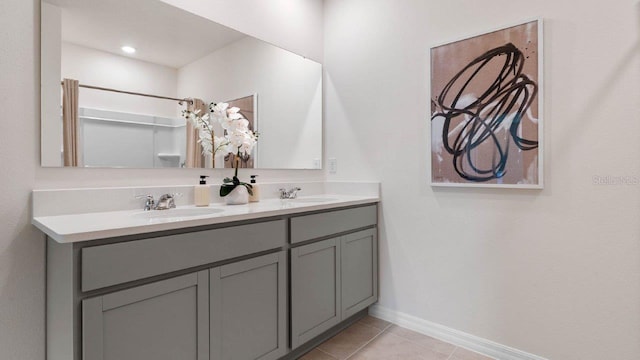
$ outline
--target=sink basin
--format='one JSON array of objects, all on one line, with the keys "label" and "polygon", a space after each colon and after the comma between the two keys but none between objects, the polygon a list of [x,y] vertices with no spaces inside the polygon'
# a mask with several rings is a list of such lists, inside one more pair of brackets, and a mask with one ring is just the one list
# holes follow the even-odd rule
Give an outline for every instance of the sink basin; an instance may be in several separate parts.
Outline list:
[{"label": "sink basin", "polygon": [[322,203],[327,202],[336,201],[339,199],[335,198],[330,198],[320,197],[316,198],[308,197],[303,197],[301,198],[291,199],[288,201],[303,203]]},{"label": "sink basin", "polygon": [[178,208],[166,210],[156,210],[148,211],[137,213],[132,216],[147,219],[162,219],[185,218],[192,217],[205,216],[214,214],[219,213],[224,211],[223,209],[215,208],[208,208],[205,207],[201,208]]}]

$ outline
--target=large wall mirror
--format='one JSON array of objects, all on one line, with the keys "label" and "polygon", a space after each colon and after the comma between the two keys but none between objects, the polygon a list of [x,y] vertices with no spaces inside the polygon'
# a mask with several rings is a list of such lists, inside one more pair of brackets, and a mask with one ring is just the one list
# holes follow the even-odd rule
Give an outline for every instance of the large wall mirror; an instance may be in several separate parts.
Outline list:
[{"label": "large wall mirror", "polygon": [[187,156],[201,145],[194,141],[180,112],[193,104],[228,102],[239,108],[260,136],[247,167],[278,169],[320,169],[322,161],[322,66],[318,63],[158,0],[42,0],[41,36],[41,130],[42,167],[74,166],[81,167],[129,167],[133,168],[230,167],[230,162],[204,159],[196,165]]}]

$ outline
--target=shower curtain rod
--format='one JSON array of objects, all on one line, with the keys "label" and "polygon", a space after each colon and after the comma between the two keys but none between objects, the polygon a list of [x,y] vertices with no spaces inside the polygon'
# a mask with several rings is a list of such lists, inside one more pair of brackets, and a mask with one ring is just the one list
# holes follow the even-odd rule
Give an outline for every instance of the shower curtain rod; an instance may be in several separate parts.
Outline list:
[{"label": "shower curtain rod", "polygon": [[[177,101],[181,104],[182,102],[186,102],[192,105],[193,101],[189,99],[183,99],[167,97],[156,95],[140,93],[120,90],[108,88],[89,85],[79,84],[78,87],[98,90],[112,92],[141,96],[154,98],[161,99]],[[61,86],[62,84],[65,82],[61,82]]]}]

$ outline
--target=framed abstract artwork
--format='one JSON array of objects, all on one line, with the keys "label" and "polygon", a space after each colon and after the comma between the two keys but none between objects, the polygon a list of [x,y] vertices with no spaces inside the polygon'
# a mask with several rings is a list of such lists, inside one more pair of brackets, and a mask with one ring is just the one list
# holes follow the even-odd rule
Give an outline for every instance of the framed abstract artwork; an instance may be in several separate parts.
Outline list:
[{"label": "framed abstract artwork", "polygon": [[542,71],[543,53],[542,20],[538,19],[513,26],[433,47],[430,51],[431,77],[431,107],[430,120],[431,142],[431,186],[499,187],[541,189],[543,185],[542,120]]}]

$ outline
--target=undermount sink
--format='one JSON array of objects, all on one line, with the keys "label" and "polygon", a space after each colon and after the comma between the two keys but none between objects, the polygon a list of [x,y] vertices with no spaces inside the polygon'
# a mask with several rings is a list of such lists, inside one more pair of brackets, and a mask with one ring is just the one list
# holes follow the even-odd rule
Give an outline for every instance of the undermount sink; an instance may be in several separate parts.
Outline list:
[{"label": "undermount sink", "polygon": [[203,216],[210,215],[222,212],[225,210],[218,208],[210,208],[204,207],[202,208],[177,208],[166,210],[154,210],[137,213],[133,215],[135,217],[149,219],[160,219],[183,218]]},{"label": "undermount sink", "polygon": [[306,203],[320,203],[327,202],[336,201],[339,199],[335,198],[330,198],[320,197],[316,198],[308,197],[301,197],[303,198],[290,199],[289,201],[295,202]]}]

